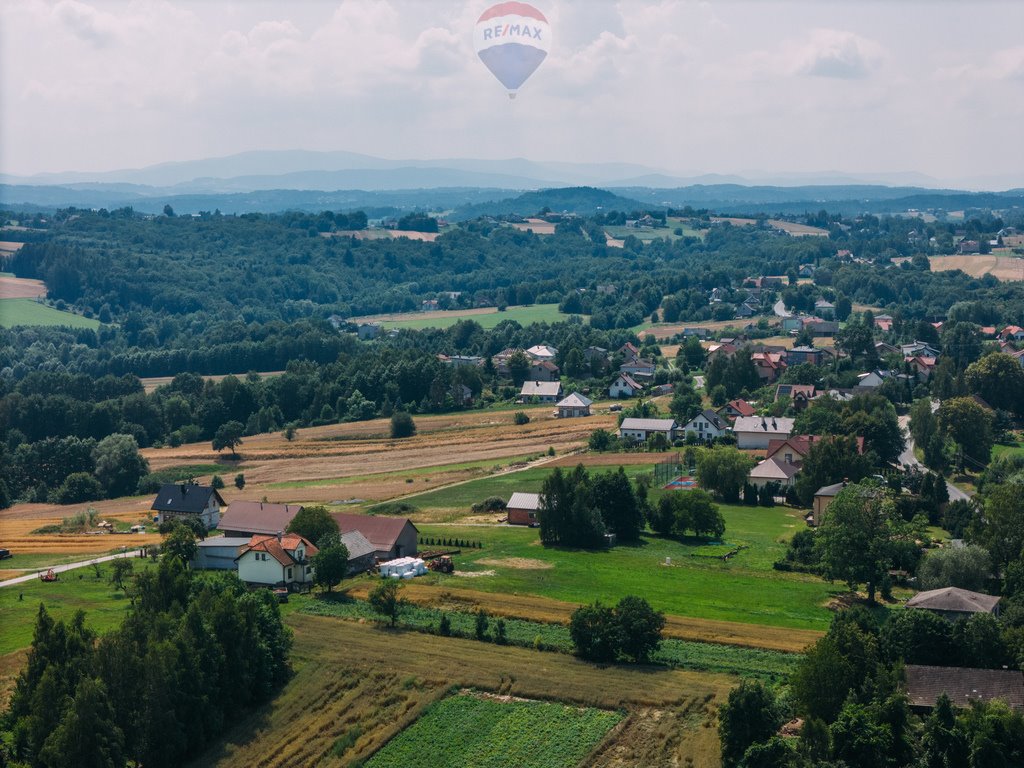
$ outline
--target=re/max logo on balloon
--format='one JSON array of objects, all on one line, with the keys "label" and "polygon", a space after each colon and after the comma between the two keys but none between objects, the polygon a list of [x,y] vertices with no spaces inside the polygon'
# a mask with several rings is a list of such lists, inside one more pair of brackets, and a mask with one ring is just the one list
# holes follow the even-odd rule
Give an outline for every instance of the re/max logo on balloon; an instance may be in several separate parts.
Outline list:
[{"label": "re/max logo on balloon", "polygon": [[484,40],[490,40],[498,38],[504,38],[525,37],[534,39],[539,41],[542,40],[542,29],[539,27],[531,27],[526,25],[514,24],[505,24],[492,27],[487,27],[482,30],[482,36]]}]

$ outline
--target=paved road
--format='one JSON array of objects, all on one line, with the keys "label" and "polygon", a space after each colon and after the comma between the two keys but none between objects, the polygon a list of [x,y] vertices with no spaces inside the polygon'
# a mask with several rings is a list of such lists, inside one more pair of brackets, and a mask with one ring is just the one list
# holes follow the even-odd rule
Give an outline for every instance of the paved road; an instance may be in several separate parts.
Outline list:
[{"label": "paved road", "polygon": [[703,389],[705,386],[705,377],[701,375],[694,375],[693,378],[693,386],[698,389]]},{"label": "paved road", "polygon": [[[904,451],[899,455],[899,461],[901,464],[919,467],[923,472],[928,470],[919,462],[914,453],[914,442],[909,430],[909,416],[900,416],[899,423],[906,435]],[[970,500],[971,495],[952,484],[947,481],[946,484],[949,497],[951,501],[962,500]]]},{"label": "paved road", "polygon": [[[52,567],[53,571],[58,574],[99,563],[105,562],[124,557],[139,557],[142,550],[134,549],[124,553],[120,553],[62,565],[56,565]],[[28,574],[4,581],[0,581],[0,588],[14,586],[18,584],[29,582],[39,578],[39,573],[50,569],[45,567]]]},{"label": "paved road", "polygon": [[780,299],[773,307],[774,312],[778,317],[783,318],[791,317],[793,314],[786,309],[784,301]]}]

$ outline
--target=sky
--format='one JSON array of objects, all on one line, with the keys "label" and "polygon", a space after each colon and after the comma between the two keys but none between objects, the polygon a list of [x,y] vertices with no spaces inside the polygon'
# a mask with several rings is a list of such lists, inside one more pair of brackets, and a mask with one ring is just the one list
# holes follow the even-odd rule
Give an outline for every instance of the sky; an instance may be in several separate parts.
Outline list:
[{"label": "sky", "polygon": [[476,20],[495,0],[233,0],[4,0],[0,5],[0,172],[102,171],[266,149],[346,150],[390,158],[487,158],[640,163],[678,174],[718,173],[915,172],[944,182],[1001,189],[1024,184],[1024,1],[862,0],[742,1],[532,0],[550,22],[550,54],[512,101],[475,53],[473,32]]}]

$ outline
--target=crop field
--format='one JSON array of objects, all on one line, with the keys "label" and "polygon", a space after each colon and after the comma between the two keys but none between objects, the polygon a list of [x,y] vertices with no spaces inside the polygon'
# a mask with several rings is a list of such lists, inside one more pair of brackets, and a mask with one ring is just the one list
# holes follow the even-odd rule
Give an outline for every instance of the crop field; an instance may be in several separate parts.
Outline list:
[{"label": "crop field", "polygon": [[[750,320],[741,320],[713,321],[665,324],[665,323],[652,324],[648,322],[634,329],[637,334],[651,335],[658,340],[665,340],[682,333],[685,328],[704,328],[714,331],[720,331],[730,328],[738,331],[749,322],[757,322],[762,318],[754,318]],[[767,320],[769,326],[776,326],[780,324],[780,318],[770,316]]]},{"label": "crop field", "polygon": [[991,274],[1000,280],[1013,281],[1024,280],[1024,259],[1009,255],[986,254],[982,255],[930,256],[931,271],[961,270],[967,274],[976,277],[980,277],[986,274]]},{"label": "crop field", "polygon": [[575,707],[548,702],[505,700],[467,693],[449,697],[436,703],[416,722],[393,739],[366,763],[367,768],[434,768],[438,765],[471,765],[480,768],[502,768],[512,765],[522,768],[575,768],[623,717],[622,713]]},{"label": "crop field", "polygon": [[[451,691],[463,689],[600,710],[623,710],[626,718],[587,761],[590,766],[629,768],[671,765],[717,768],[720,760],[714,712],[735,681],[719,675],[662,669],[591,665],[566,655],[377,627],[333,618],[293,614],[287,619],[296,634],[292,658],[295,674],[280,695],[266,707],[238,723],[218,745],[193,764],[199,766],[282,768],[295,765],[347,766],[365,763]],[[469,765],[477,763],[438,761],[431,765]],[[445,748],[438,742],[425,750]]]},{"label": "crop field", "polygon": [[[140,378],[143,385],[144,391],[148,393],[153,391],[159,387],[170,384],[174,377],[172,376],[166,376],[162,377]],[[269,378],[282,375],[285,371],[273,371],[271,372],[258,372],[257,375],[261,378]],[[204,380],[219,382],[228,376],[226,375],[207,375],[200,377]],[[243,379],[250,375],[247,373],[232,374],[237,378]]]},{"label": "crop field", "polygon": [[[19,507],[50,506],[46,505],[19,505],[0,512],[0,542],[13,553],[13,557],[2,562],[5,569],[31,568],[46,565],[58,564],[59,560],[52,555],[73,556],[77,559],[84,559],[91,555],[117,550],[123,546],[132,548],[159,542],[161,536],[154,534],[70,534],[54,533],[36,534],[32,532],[44,526],[59,524],[62,518],[83,510],[88,505],[77,505],[65,507],[54,506],[62,512],[42,515],[18,515]],[[131,524],[145,521],[145,515],[127,513],[109,516],[111,522],[125,522]],[[44,562],[37,565],[25,565],[22,557],[45,554]]]},{"label": "crop field", "polygon": [[510,306],[504,311],[500,311],[495,307],[427,312],[407,313],[351,318],[355,321],[376,321],[381,323],[384,328],[409,329],[418,330],[426,328],[448,328],[463,319],[472,319],[486,329],[491,329],[506,320],[513,320],[524,326],[534,323],[553,323],[566,321],[569,316],[560,312],[557,304],[540,304],[527,306]]},{"label": "crop field", "polygon": [[511,223],[509,226],[524,232],[531,231],[538,235],[553,235],[555,231],[555,224],[541,219],[529,218],[524,222]]},{"label": "crop field", "polygon": [[97,328],[101,325],[98,320],[88,318],[69,312],[63,312],[35,301],[29,298],[1,298],[0,303],[0,327],[12,327],[21,325],[30,326],[66,326],[76,328]]},{"label": "crop field", "polygon": [[793,237],[816,236],[828,237],[829,233],[827,229],[781,220],[768,220],[768,224],[784,231]]},{"label": "crop field", "polygon": [[1,273],[0,278],[0,299],[28,298],[33,299],[38,296],[43,296],[47,293],[45,285],[41,280],[24,278],[18,278],[9,273]]}]

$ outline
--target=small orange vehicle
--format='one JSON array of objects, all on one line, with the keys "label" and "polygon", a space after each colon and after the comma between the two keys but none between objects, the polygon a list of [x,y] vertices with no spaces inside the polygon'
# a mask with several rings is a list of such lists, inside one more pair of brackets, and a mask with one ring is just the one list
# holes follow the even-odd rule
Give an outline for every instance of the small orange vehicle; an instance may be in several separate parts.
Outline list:
[{"label": "small orange vehicle", "polygon": [[57,581],[57,575],[52,568],[44,573],[40,573],[39,578],[44,582],[53,582]]}]

